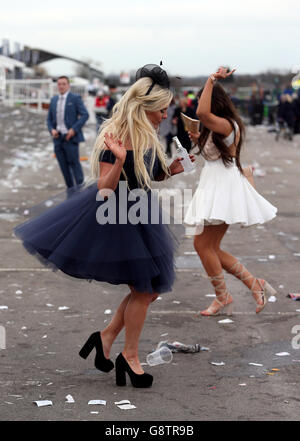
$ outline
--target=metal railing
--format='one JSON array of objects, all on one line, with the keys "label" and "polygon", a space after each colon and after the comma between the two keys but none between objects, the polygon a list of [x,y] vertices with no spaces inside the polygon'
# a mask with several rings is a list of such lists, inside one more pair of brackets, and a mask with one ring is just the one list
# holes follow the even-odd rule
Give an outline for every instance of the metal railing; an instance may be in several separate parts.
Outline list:
[{"label": "metal railing", "polygon": [[[58,93],[57,88],[57,84],[50,79],[42,79],[44,80],[34,79],[19,80],[13,79],[15,80],[6,80],[3,101],[6,105],[12,106],[17,105],[21,105],[34,106],[39,111],[49,106],[51,98]],[[87,88],[83,85],[71,84],[71,91],[80,95],[85,99],[87,95]]]}]

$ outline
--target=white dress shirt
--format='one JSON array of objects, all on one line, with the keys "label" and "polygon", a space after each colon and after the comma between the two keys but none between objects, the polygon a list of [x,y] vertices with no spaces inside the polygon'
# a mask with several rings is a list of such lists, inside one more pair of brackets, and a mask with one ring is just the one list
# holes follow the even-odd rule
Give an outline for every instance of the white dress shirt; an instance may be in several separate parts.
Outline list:
[{"label": "white dress shirt", "polygon": [[56,108],[57,116],[57,125],[56,130],[63,134],[65,134],[69,131],[65,125],[64,119],[66,102],[69,91],[66,92],[66,93],[62,95],[60,93],[57,103],[57,110]]}]

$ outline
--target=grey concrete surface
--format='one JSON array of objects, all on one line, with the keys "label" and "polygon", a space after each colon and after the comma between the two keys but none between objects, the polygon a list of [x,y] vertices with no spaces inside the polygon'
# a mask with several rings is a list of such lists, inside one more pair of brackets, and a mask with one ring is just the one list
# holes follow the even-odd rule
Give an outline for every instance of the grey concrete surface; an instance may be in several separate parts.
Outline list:
[{"label": "grey concrete surface", "polygon": [[[300,303],[286,297],[289,292],[300,292],[300,197],[299,193],[300,135],[291,142],[281,140],[276,143],[274,133],[268,133],[266,127],[247,127],[247,137],[242,158],[244,164],[255,164],[257,170],[265,170],[265,176],[256,178],[256,185],[259,192],[278,208],[278,218],[264,225],[245,229],[233,225],[224,239],[224,248],[242,260],[252,273],[269,281],[278,290],[277,301],[269,304],[261,314],[255,315],[255,303],[250,293],[240,281],[226,274],[226,282],[235,302],[233,324],[220,324],[221,317],[197,317],[196,312],[208,306],[212,299],[205,296],[213,291],[208,279],[204,278],[199,258],[194,253],[192,237],[185,235],[182,229],[174,228],[181,241],[177,257],[177,278],[172,292],[165,294],[150,307],[140,343],[140,353],[142,362],[161,340],[176,341],[208,347],[209,351],[192,354],[176,353],[171,364],[144,368],[154,376],[153,387],[147,390],[134,389],[129,383],[123,389],[115,386],[114,371],[105,375],[93,367],[93,354],[85,361],[77,353],[91,332],[102,329],[111,317],[103,312],[110,308],[113,313],[128,291],[126,287],[75,280],[45,268],[23,250],[21,243],[13,236],[13,227],[26,219],[25,211],[64,190],[64,183],[53,154],[53,148],[45,127],[45,116],[23,110],[0,108],[0,143],[1,147],[0,194],[1,254],[0,277],[0,307],[0,325],[6,332],[6,349],[0,349],[0,421],[71,421],[174,421],[299,420],[299,395],[300,350],[291,343],[298,336],[292,333],[293,327],[300,326]],[[174,177],[166,183],[154,184],[158,188],[171,188],[195,187],[201,168],[199,161],[197,173]],[[94,124],[89,124],[85,130],[87,140],[81,147],[81,156],[89,155],[94,139]],[[113,403],[127,398],[137,408],[127,411],[121,410]],[[112,360],[122,349],[125,336],[122,332],[112,349]],[[52,400],[52,406],[38,408],[33,401]],[[87,405],[91,399],[107,400],[107,406]],[[74,396],[75,404],[65,403],[67,394]],[[82,161],[86,176],[88,172],[88,161]],[[226,363],[220,367],[210,363],[222,361]],[[289,352],[287,356],[275,356],[280,352]],[[248,363],[263,364],[256,367]]]}]

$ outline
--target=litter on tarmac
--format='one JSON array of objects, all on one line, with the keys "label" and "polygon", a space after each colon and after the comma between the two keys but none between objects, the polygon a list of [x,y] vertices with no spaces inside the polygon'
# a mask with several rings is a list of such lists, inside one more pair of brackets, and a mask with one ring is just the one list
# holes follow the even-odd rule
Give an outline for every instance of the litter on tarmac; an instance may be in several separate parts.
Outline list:
[{"label": "litter on tarmac", "polygon": [[52,406],[53,404],[51,400],[38,400],[33,402],[39,407],[48,406]]}]

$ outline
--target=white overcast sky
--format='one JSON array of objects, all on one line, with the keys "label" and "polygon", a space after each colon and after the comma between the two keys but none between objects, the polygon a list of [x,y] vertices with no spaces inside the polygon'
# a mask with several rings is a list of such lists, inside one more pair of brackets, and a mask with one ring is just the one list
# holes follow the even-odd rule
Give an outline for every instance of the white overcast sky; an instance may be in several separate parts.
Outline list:
[{"label": "white overcast sky", "polygon": [[[258,73],[270,68],[289,69],[296,65],[300,66],[300,0],[143,0],[58,0],[45,1],[27,0],[2,0],[0,7],[0,45],[3,37],[9,39],[12,47],[13,41],[80,59],[91,58],[97,62],[102,62],[101,68],[106,74],[135,69],[147,63],[158,63],[163,59],[164,67],[170,74],[187,75],[205,75],[211,73],[220,65],[225,64],[237,68],[237,73]],[[70,74],[74,66],[69,63],[61,61],[44,64],[51,74]]]}]

